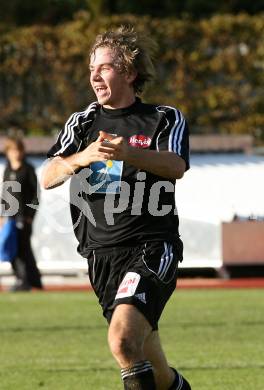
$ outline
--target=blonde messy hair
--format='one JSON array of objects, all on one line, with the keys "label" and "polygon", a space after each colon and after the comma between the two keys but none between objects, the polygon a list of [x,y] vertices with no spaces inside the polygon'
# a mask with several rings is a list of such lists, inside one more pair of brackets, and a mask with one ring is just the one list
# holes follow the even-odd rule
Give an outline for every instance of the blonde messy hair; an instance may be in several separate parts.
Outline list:
[{"label": "blonde messy hair", "polygon": [[152,80],[155,76],[155,72],[153,64],[153,60],[156,50],[156,44],[148,37],[142,35],[135,31],[133,27],[128,27],[122,26],[118,28],[119,29],[107,31],[97,36],[95,42],[90,51],[90,56],[94,54],[97,49],[101,47],[107,47],[112,49],[115,54],[115,65],[120,71],[120,72],[129,74],[133,69],[138,73],[133,83],[135,93],[142,93],[146,83]]}]

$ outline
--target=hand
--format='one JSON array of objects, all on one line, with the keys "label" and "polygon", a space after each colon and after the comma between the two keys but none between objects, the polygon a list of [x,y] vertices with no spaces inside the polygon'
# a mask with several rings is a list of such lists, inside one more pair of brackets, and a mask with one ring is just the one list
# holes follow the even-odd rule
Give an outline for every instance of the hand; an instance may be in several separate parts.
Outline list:
[{"label": "hand", "polygon": [[112,135],[102,131],[100,131],[100,135],[104,140],[102,143],[100,150],[105,153],[109,155],[108,159],[121,160],[125,161],[127,158],[129,154],[129,147],[124,137],[118,137],[112,136]]},{"label": "hand", "polygon": [[93,142],[88,146],[81,152],[78,153],[78,165],[81,167],[86,167],[92,163],[92,162],[109,160],[111,158],[109,152],[101,145],[103,145],[104,137],[100,134],[104,132],[100,132],[99,136],[95,142]]}]

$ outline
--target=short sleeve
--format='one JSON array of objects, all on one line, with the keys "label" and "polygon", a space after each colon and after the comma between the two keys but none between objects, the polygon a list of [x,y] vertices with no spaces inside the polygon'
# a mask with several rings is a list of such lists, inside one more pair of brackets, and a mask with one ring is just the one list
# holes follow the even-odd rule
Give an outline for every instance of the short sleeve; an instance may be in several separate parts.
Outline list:
[{"label": "short sleeve", "polygon": [[73,113],[65,124],[64,128],[60,132],[54,145],[50,149],[47,154],[47,158],[52,157],[61,156],[66,157],[78,152],[80,149],[82,142],[83,134],[83,125],[93,121],[93,115],[95,112],[97,107],[97,103],[91,103],[85,111]]},{"label": "short sleeve", "polygon": [[186,164],[186,170],[190,169],[189,148],[189,131],[187,122],[181,112],[175,108],[169,107],[164,107],[163,109],[159,106],[159,111],[164,113],[162,120],[158,129],[158,132],[156,140],[156,149],[159,151],[170,151],[175,153],[184,159]]}]

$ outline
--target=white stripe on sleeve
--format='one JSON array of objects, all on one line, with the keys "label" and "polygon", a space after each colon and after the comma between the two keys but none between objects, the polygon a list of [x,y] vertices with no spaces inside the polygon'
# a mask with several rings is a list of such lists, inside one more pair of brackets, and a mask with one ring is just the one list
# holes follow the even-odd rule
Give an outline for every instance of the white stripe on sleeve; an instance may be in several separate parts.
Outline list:
[{"label": "white stripe on sleeve", "polygon": [[88,115],[96,110],[96,103],[94,102],[95,103],[91,103],[85,111],[75,113],[71,115],[71,116],[66,123],[63,132],[63,134],[61,138],[61,148],[53,155],[55,156],[60,154],[64,152],[72,143],[74,139],[74,127],[78,125],[78,121],[80,117],[87,118]]},{"label": "white stripe on sleeve", "polygon": [[[181,145],[183,137],[185,126],[185,120],[183,116],[180,111],[173,107],[169,106],[158,106],[156,111],[162,112],[166,115],[164,115],[166,122],[166,124],[164,128],[158,135],[156,141],[156,150],[159,151],[159,138],[162,133],[170,126],[171,128],[169,136],[168,146],[168,150],[176,153],[181,156]],[[169,120],[166,114],[167,114],[168,110],[165,109],[169,109],[172,110],[175,116],[175,120]]]},{"label": "white stripe on sleeve", "polygon": [[185,126],[185,121],[182,115],[178,110],[174,109],[173,108],[175,115],[175,121],[174,125],[171,130],[169,138],[169,151],[172,151],[180,155],[181,155],[181,143]]}]

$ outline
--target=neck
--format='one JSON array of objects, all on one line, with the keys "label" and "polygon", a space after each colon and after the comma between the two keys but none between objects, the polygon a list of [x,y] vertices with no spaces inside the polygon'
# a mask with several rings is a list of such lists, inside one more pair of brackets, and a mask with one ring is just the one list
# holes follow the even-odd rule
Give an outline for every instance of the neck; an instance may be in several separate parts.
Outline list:
[{"label": "neck", "polygon": [[20,168],[22,164],[22,160],[14,160],[10,161],[10,164],[12,169],[16,170]]},{"label": "neck", "polygon": [[134,94],[130,96],[125,98],[126,99],[121,99],[119,102],[110,104],[103,105],[104,108],[109,109],[120,109],[128,107],[134,103],[135,103],[136,97]]}]

